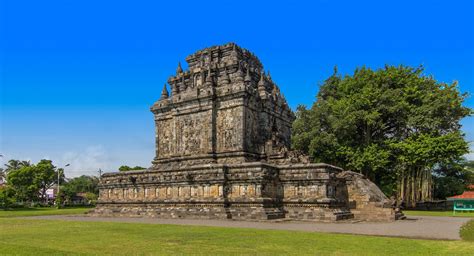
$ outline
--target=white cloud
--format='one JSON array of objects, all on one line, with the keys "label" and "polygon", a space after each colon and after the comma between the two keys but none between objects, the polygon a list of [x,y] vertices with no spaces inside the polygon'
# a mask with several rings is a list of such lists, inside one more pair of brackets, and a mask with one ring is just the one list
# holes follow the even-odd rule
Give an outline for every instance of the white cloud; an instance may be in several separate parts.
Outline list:
[{"label": "white cloud", "polygon": [[98,170],[101,169],[102,173],[118,171],[118,167],[122,165],[128,165],[133,166],[137,165],[141,166],[148,167],[153,156],[153,148],[132,146],[126,147],[116,147],[108,145],[98,144],[90,146],[70,148],[75,145],[68,146],[69,150],[49,150],[45,149],[35,152],[34,151],[25,156],[23,152],[0,152],[4,156],[0,158],[0,167],[3,167],[6,162],[10,159],[28,160],[32,163],[36,163],[42,159],[51,159],[54,165],[62,169],[66,164],[71,164],[65,168],[65,173],[68,178],[84,175],[98,175]]},{"label": "white cloud", "polygon": [[470,144],[471,144],[469,151],[471,151],[467,154],[463,156],[468,160],[474,160],[474,146],[471,142]]},{"label": "white cloud", "polygon": [[84,151],[80,152],[65,152],[62,157],[60,162],[58,162],[58,167],[61,167],[67,164],[71,165],[65,168],[65,172],[67,177],[76,177],[82,175],[98,175],[98,170],[100,169],[103,171],[109,171],[113,170],[113,166],[112,161],[104,147],[101,145],[88,146]]},{"label": "white cloud", "polygon": [[465,155],[464,157],[468,160],[474,160],[474,152],[472,152],[470,153]]}]

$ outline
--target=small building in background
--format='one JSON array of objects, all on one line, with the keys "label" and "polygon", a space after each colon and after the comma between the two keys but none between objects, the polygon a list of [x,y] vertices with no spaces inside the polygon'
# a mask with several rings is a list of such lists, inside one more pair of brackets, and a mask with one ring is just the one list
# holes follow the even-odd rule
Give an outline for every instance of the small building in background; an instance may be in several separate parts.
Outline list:
[{"label": "small building in background", "polygon": [[48,205],[49,204],[54,204],[56,199],[57,193],[57,185],[53,185],[52,187],[46,190],[46,196]]},{"label": "small building in background", "polygon": [[47,189],[46,192],[46,196],[48,200],[54,200],[56,198],[57,190],[55,187],[53,188]]},{"label": "small building in background", "polygon": [[472,184],[467,186],[467,190],[462,193],[461,195],[457,195],[452,197],[448,197],[447,200],[453,202],[453,214],[457,211],[474,211],[474,184]]}]

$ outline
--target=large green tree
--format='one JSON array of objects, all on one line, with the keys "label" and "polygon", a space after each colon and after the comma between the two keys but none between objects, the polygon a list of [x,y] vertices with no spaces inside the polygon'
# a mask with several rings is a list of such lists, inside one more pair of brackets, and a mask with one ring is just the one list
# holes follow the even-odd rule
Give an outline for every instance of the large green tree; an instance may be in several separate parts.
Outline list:
[{"label": "large green tree", "polygon": [[18,169],[10,171],[7,176],[7,184],[14,190],[15,200],[19,202],[32,202],[37,201],[39,193],[39,187],[37,183],[35,183],[35,175],[36,175],[34,166],[25,166]]},{"label": "large green tree", "polygon": [[73,197],[79,193],[84,193],[88,199],[88,200],[93,202],[97,199],[99,191],[98,186],[99,182],[99,178],[94,176],[90,176],[82,175],[83,176],[73,178],[68,181],[61,189],[61,193],[66,201],[70,201]]},{"label": "large green tree", "polygon": [[65,185],[69,190],[74,192],[75,193],[83,193],[90,192],[96,194],[98,194],[99,190],[98,191],[99,178],[94,176],[90,176],[82,175],[83,176],[73,178],[68,181]]},{"label": "large green tree", "polygon": [[469,169],[469,165],[473,163],[468,161],[464,160],[435,166],[433,170],[434,188],[434,198],[442,199],[450,196],[462,194],[466,187],[474,182],[474,173]]},{"label": "large green tree", "polygon": [[51,160],[46,160],[44,159],[36,164],[30,164],[29,162],[14,160],[10,160],[9,162],[7,178],[7,183],[13,190],[17,201],[36,202],[40,200],[46,203],[47,199],[46,195],[46,191],[54,185],[57,181],[58,172],[60,172],[60,176],[64,174],[61,173],[62,169],[58,169],[53,165]]},{"label": "large green tree", "polygon": [[468,150],[468,145],[460,131],[460,120],[470,114],[472,110],[462,105],[466,95],[460,93],[456,83],[448,84],[436,81],[433,77],[424,75],[422,67],[416,68],[404,66],[387,66],[376,71],[365,67],[356,69],[353,75],[342,76],[336,72],[321,85],[316,101],[310,109],[299,106],[296,113],[297,118],[293,126],[293,147],[308,153],[314,161],[331,163],[364,174],[379,185],[388,194],[397,195],[399,199],[411,204],[420,200],[428,200],[432,198],[432,170],[435,166],[459,160]]},{"label": "large green tree", "polygon": [[46,194],[47,190],[57,183],[58,172],[60,172],[60,175],[64,173],[62,169],[58,169],[53,165],[51,160],[46,160],[44,159],[35,165],[35,178],[33,182],[39,187],[40,191],[40,196],[42,201],[46,203],[48,199]]}]

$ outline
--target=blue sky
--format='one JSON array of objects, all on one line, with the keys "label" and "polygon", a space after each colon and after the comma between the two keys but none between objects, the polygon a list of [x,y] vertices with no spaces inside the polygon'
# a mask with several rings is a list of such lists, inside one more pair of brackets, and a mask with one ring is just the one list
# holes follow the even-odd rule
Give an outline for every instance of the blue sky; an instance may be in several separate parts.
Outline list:
[{"label": "blue sky", "polygon": [[[149,166],[154,154],[154,135],[153,118],[148,108],[159,98],[163,84],[187,55],[208,46],[234,42],[254,52],[272,74],[293,109],[299,104],[312,105],[320,83],[331,74],[335,64],[342,74],[352,73],[356,66],[382,67],[386,64],[424,65],[427,73],[444,82],[458,81],[462,92],[474,92],[474,5],[472,1],[273,1],[265,3],[254,1],[179,1],[164,3],[157,1],[40,1],[0,0],[0,152],[5,155],[0,164],[11,158],[37,160],[50,157],[57,165],[72,164],[66,171],[66,175],[95,174],[100,167],[103,171],[114,171],[122,164]],[[470,141],[474,140],[474,118],[463,119],[464,129]],[[471,96],[466,102],[467,106],[474,107],[474,101]]]}]

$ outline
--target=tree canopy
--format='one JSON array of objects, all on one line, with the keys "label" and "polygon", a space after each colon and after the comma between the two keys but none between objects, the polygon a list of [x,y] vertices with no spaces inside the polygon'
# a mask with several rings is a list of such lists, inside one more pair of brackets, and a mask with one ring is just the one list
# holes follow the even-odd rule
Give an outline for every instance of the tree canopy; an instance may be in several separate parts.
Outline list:
[{"label": "tree canopy", "polygon": [[125,165],[123,165],[119,167],[119,171],[121,172],[126,171],[144,170],[147,168],[139,166],[132,167]]},{"label": "tree canopy", "polygon": [[43,159],[35,165],[25,161],[10,160],[6,169],[9,170],[7,174],[7,183],[15,192],[18,201],[27,201],[31,202],[40,199],[45,202],[47,200],[46,195],[46,191],[54,185],[57,180],[58,172],[62,171],[52,164],[52,161]]},{"label": "tree canopy", "polygon": [[64,197],[64,201],[71,201],[73,197],[80,193],[85,194],[88,200],[92,203],[96,201],[99,193],[99,189],[98,186],[99,182],[99,178],[94,176],[90,176],[82,175],[83,176],[73,178],[69,180],[63,187],[62,185],[61,193],[61,197]]},{"label": "tree canopy", "polygon": [[22,160],[18,160],[12,159],[11,160],[10,159],[6,165],[5,163],[5,167],[4,172],[7,173],[11,171],[20,169],[22,167],[29,166],[32,164],[28,161]]},{"label": "tree canopy", "polygon": [[0,188],[0,207],[7,208],[16,203],[21,205],[27,203],[27,204],[40,203],[45,204],[49,203],[46,193],[48,189],[52,188],[58,181],[58,173],[61,185],[60,192],[60,196],[55,199],[63,199],[56,202],[71,202],[71,199],[79,193],[83,193],[90,203],[94,203],[97,199],[99,178],[92,176],[82,176],[70,179],[66,179],[64,175],[64,170],[53,165],[53,161],[44,159],[35,164],[25,161],[16,160],[12,159],[5,165],[8,172],[5,171],[7,180],[6,185]]},{"label": "tree canopy", "polygon": [[471,114],[471,109],[462,105],[467,95],[460,93],[456,82],[449,84],[436,81],[433,77],[424,75],[422,67],[415,68],[404,66],[386,66],[382,69],[374,70],[364,67],[355,70],[353,75],[342,76],[336,71],[321,85],[316,101],[310,109],[299,106],[296,113],[297,118],[293,125],[293,144],[294,148],[307,152],[314,161],[331,163],[364,174],[379,185],[389,195],[397,193],[402,200],[411,202],[431,198],[431,172],[435,166],[457,162],[468,152],[468,145],[461,131],[460,120]]},{"label": "tree canopy", "polygon": [[89,192],[93,193],[98,194],[99,190],[98,191],[99,178],[94,176],[93,176],[81,175],[83,176],[73,178],[68,181],[65,186],[65,189],[67,189],[75,193],[84,193]]}]

